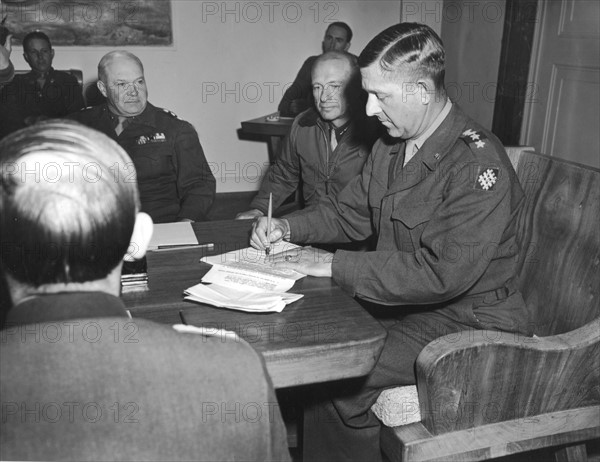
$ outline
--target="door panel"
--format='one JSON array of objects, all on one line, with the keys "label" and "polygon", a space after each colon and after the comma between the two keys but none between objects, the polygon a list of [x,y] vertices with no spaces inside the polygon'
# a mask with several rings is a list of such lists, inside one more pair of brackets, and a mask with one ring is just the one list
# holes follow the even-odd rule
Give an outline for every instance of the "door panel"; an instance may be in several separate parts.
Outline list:
[{"label": "door panel", "polygon": [[529,81],[533,83],[526,105],[521,144],[534,146],[538,151],[600,168],[600,30],[600,3],[596,0],[540,0],[538,10],[538,21]]}]

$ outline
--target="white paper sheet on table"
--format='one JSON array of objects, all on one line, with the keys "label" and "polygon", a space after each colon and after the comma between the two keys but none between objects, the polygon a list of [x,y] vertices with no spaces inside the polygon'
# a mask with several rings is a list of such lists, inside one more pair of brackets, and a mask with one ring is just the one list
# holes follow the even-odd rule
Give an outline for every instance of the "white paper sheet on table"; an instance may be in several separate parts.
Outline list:
[{"label": "white paper sheet on table", "polygon": [[[295,281],[306,276],[293,270],[277,268],[269,265],[264,252],[248,247],[224,254],[202,258],[201,261],[211,264],[211,268],[202,279],[202,283],[187,289],[185,299],[222,307],[254,312],[280,312],[286,305],[300,299],[302,295],[285,293],[293,286]],[[295,253],[299,246],[285,242],[281,242],[272,246],[271,255],[291,251]]]},{"label": "white paper sheet on table", "polygon": [[238,291],[228,287],[211,284],[208,285],[201,283],[186,290],[185,292],[187,300],[210,304],[215,306],[251,312],[281,312],[286,305],[302,298],[303,294],[279,293],[261,293]]},{"label": "white paper sheet on table", "polygon": [[197,245],[199,244],[190,222],[177,222],[173,223],[154,224],[153,229],[153,234],[149,246],[149,250],[155,250],[164,247],[191,245]]}]

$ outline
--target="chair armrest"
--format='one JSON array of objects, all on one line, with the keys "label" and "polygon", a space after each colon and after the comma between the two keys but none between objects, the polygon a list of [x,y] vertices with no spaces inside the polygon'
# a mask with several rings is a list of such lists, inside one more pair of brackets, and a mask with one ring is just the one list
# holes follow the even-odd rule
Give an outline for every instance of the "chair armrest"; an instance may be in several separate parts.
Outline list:
[{"label": "chair armrest", "polygon": [[579,328],[563,334],[541,338],[497,331],[473,330],[441,337],[425,347],[417,359],[417,380],[422,421],[425,428],[434,435],[554,411],[576,408],[600,403],[600,369],[596,361],[600,354],[600,317]]}]

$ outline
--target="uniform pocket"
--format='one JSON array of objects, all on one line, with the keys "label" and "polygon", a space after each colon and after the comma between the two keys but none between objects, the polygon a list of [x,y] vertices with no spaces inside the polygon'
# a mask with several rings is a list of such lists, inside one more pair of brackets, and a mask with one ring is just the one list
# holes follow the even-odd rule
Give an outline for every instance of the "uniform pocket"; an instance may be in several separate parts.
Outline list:
[{"label": "uniform pocket", "polygon": [[394,201],[391,217],[397,242],[405,243],[409,238],[415,250],[421,246],[421,238],[423,231],[433,215],[440,202],[438,201],[430,201],[407,205],[406,199],[401,201]]},{"label": "uniform pocket", "polygon": [[167,177],[173,175],[174,171],[172,163],[172,155],[167,145],[160,143],[137,146],[132,154],[132,156],[137,172],[138,180],[156,179],[162,177]]},{"label": "uniform pocket", "polygon": [[494,300],[490,301],[480,300],[473,304],[473,315],[484,329],[508,331],[509,332],[517,332],[529,335],[530,328],[531,328],[528,311],[526,305],[520,292],[514,292],[506,298],[499,300]]}]

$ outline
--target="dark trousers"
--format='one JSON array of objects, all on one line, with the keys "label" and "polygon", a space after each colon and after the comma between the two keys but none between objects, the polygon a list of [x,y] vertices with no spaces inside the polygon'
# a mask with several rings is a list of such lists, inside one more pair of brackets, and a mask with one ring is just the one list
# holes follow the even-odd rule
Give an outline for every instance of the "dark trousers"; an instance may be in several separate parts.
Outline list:
[{"label": "dark trousers", "polygon": [[324,384],[314,389],[309,402],[305,407],[304,426],[304,450],[303,461],[308,462],[327,462],[344,461],[377,462],[382,460],[379,441],[381,423],[370,409],[385,388],[416,384],[415,365],[417,356],[427,344],[445,335],[457,334],[451,338],[455,341],[458,332],[476,329],[490,329],[527,334],[530,329],[527,310],[519,292],[503,296],[494,294],[470,298],[443,308],[411,313],[401,317],[388,314],[403,308],[378,308],[374,314],[387,330],[388,334],[381,354],[374,368],[369,375],[356,379]]}]

